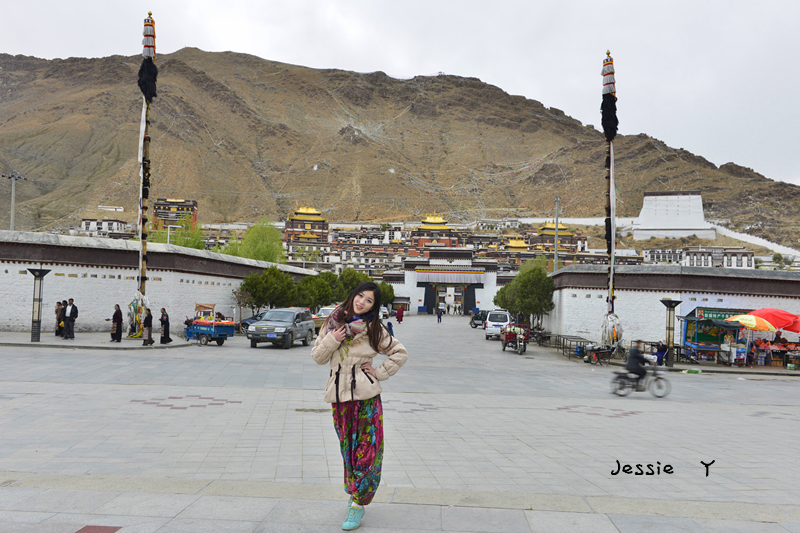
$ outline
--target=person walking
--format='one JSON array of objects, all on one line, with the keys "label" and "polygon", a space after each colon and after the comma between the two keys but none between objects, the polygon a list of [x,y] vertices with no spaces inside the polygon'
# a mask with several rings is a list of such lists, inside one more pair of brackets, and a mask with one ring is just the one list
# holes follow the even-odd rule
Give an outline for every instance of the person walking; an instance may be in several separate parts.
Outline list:
[{"label": "person walking", "polygon": [[[358,285],[342,304],[327,317],[321,328],[311,353],[313,360],[320,365],[330,364],[330,374],[325,387],[324,402],[331,403],[334,426],[339,440],[344,466],[344,489],[350,496],[347,515],[341,529],[350,530],[358,528],[366,507],[371,502],[380,483],[383,453],[383,413],[380,395],[382,390],[380,383],[396,373],[407,362],[408,354],[404,346],[391,336],[380,320],[381,291],[374,282],[365,282]],[[380,352],[388,357],[376,369],[372,364],[374,358]]]},{"label": "person walking", "polygon": [[396,317],[398,324],[401,324],[403,319],[404,313],[404,307],[400,306],[397,311],[396,313]]},{"label": "person walking", "polygon": [[111,319],[106,319],[106,321],[112,321],[111,338],[111,342],[121,342],[122,328],[122,313],[118,304],[114,304],[115,311]]},{"label": "person walking", "polygon": [[168,344],[172,342],[169,333],[170,324],[169,319],[169,315],[166,313],[165,308],[161,308],[161,318],[160,316],[161,329],[160,344]]},{"label": "person walking", "polygon": [[153,318],[149,308],[145,308],[145,316],[143,321],[142,330],[143,346],[148,346],[154,344],[154,342],[152,339],[152,322]]},{"label": "person walking", "polygon": [[56,302],[55,313],[55,322],[56,320],[55,329],[55,336],[62,336],[62,329],[61,325],[63,308],[61,302]]},{"label": "person walking", "polygon": [[437,307],[437,322],[440,323],[441,323],[442,315],[442,310],[440,306],[438,309]]},{"label": "person walking", "polygon": [[78,316],[78,309],[76,305],[74,305],[72,297],[68,300],[68,304],[64,312],[64,316],[65,330],[64,339],[74,339],[74,323]]}]

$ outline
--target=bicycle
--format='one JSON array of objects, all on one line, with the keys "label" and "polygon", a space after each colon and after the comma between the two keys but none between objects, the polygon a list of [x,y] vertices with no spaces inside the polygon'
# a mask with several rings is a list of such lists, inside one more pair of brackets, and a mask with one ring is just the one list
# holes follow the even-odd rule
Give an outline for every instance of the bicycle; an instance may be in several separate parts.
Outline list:
[{"label": "bicycle", "polygon": [[586,349],[589,362],[593,365],[598,364],[602,366],[609,366],[612,355],[613,350],[610,348],[599,348],[589,345]]}]

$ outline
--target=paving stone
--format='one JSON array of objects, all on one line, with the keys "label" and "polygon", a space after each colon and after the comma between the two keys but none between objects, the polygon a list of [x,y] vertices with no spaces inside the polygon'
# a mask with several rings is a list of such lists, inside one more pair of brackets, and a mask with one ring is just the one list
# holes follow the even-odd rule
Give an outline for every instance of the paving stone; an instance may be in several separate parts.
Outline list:
[{"label": "paving stone", "polygon": [[587,533],[618,533],[618,529],[607,516],[599,514],[554,512],[550,511],[524,511],[532,533],[572,533],[576,532]]},{"label": "paving stone", "polygon": [[532,531],[523,510],[491,509],[485,509],[458,507],[447,507],[442,509],[442,531],[468,531],[502,533],[507,532],[520,533]]}]

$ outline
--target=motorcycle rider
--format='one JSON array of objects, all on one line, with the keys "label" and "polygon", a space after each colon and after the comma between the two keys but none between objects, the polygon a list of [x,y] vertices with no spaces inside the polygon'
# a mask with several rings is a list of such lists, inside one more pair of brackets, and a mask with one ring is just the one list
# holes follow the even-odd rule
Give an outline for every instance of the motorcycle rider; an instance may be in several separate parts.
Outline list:
[{"label": "motorcycle rider", "polygon": [[641,351],[642,347],[642,340],[636,340],[633,345],[628,355],[627,366],[627,371],[637,375],[636,387],[638,391],[645,390],[641,387],[643,386],[643,379],[647,372],[644,366],[647,362]]}]

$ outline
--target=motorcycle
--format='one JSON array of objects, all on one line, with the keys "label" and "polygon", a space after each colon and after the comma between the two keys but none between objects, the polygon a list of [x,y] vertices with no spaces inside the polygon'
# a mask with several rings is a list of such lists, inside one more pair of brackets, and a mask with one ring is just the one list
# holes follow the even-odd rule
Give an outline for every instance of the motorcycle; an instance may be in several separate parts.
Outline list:
[{"label": "motorcycle", "polygon": [[666,397],[671,390],[671,384],[664,376],[662,371],[656,370],[648,370],[640,383],[640,387],[637,390],[637,375],[627,372],[615,372],[611,382],[611,392],[620,396],[626,396],[631,392],[635,390],[639,392],[647,390],[654,396],[658,398]]}]

